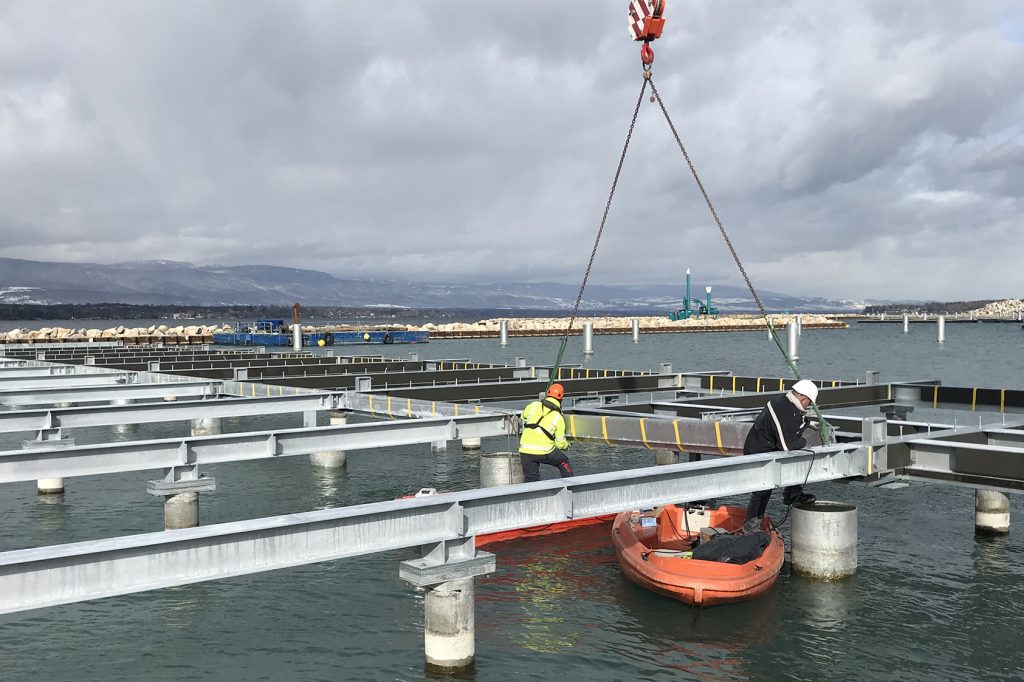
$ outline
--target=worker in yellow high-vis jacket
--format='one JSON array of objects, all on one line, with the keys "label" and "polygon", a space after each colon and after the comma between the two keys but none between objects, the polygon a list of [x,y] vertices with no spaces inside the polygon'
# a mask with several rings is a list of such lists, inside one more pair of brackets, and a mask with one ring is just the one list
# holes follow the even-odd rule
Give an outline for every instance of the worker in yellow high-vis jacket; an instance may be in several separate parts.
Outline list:
[{"label": "worker in yellow high-vis jacket", "polygon": [[522,415],[523,429],[519,448],[521,464],[526,482],[540,481],[540,464],[544,463],[558,468],[562,477],[573,476],[571,465],[565,452],[570,447],[565,435],[565,420],[561,411],[561,401],[564,395],[564,387],[556,382],[549,387],[543,400],[533,401],[524,408]]}]

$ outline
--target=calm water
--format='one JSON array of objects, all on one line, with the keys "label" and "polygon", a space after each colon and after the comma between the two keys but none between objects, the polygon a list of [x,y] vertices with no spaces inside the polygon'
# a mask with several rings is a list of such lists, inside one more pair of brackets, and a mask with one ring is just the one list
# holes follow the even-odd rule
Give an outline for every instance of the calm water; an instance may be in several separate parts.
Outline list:
[{"label": "calm water", "polygon": [[[790,574],[788,562],[772,593],[758,601],[697,612],[633,586],[620,575],[606,529],[587,529],[558,537],[497,544],[499,572],[477,581],[477,679],[729,679],[1020,679],[1024,663],[1018,631],[1024,619],[1024,552],[1018,525],[1007,539],[976,540],[973,535],[973,490],[919,483],[895,491],[838,483],[813,487],[818,495],[858,505],[860,573],[842,584],[818,584]],[[422,672],[422,596],[398,579],[398,563],[411,554],[398,552],[0,617],[0,678],[10,680],[419,680]],[[352,453],[347,470],[334,475],[313,470],[304,458],[209,467],[218,491],[201,498],[203,524],[387,499],[428,485],[451,491],[475,486],[478,458],[455,449],[433,455],[426,445]],[[1016,325],[948,325],[946,345],[934,344],[934,327],[913,327],[905,338],[897,325],[863,325],[847,331],[804,331],[800,369],[811,377],[857,378],[873,368],[889,380],[937,378],[954,385],[1024,388],[1024,332]],[[70,480],[62,503],[37,498],[31,483],[0,487],[1,550],[158,530],[162,522],[161,502],[145,493],[146,473]],[[646,335],[636,347],[628,337],[595,337],[594,367],[653,368],[667,360],[678,370],[732,369],[743,374],[779,375],[786,368],[763,334]],[[558,345],[553,339],[513,339],[505,350],[494,340],[440,342],[386,350],[434,357],[551,363]],[[653,464],[650,452],[576,445],[570,453],[580,474]],[[179,423],[76,432],[78,443],[186,435],[187,425]],[[224,431],[299,426],[299,417],[226,420]],[[1013,524],[1024,523],[1020,497],[1011,498]],[[484,450],[505,450],[509,443],[493,438]],[[582,362],[577,343],[566,357]],[[16,447],[20,437],[4,439],[3,448]],[[771,512],[781,512],[776,494]]]}]

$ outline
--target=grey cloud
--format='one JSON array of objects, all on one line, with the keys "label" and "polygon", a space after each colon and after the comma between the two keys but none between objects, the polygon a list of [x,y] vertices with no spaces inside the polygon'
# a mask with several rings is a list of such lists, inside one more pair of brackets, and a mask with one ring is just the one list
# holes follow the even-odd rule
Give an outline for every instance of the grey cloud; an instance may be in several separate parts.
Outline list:
[{"label": "grey cloud", "polygon": [[[579,280],[587,259],[640,82],[637,46],[626,37],[624,0],[502,3],[412,2],[390,6],[326,2],[9,2],[0,9],[0,256],[102,262],[154,258],[225,264],[267,263],[324,270],[338,275],[440,280]],[[666,35],[656,44],[655,80],[758,287],[807,295],[939,298],[1021,295],[1023,281],[1009,253],[1019,253],[1024,159],[1022,15],[1014,2],[727,3],[679,0],[669,3]],[[739,284],[738,274],[655,106],[645,101],[593,276],[593,283],[676,281],[688,265],[715,282]]]}]

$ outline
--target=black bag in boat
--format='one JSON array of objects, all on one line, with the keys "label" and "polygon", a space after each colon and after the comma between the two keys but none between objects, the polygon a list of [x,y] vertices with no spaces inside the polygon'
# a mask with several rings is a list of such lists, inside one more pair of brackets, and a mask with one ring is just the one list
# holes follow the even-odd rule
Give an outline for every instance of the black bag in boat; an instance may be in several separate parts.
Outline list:
[{"label": "black bag in boat", "polygon": [[714,536],[709,540],[702,543],[693,550],[692,559],[737,564],[743,564],[756,559],[762,555],[764,550],[770,542],[769,532],[759,531],[749,535],[740,535],[722,534]]}]

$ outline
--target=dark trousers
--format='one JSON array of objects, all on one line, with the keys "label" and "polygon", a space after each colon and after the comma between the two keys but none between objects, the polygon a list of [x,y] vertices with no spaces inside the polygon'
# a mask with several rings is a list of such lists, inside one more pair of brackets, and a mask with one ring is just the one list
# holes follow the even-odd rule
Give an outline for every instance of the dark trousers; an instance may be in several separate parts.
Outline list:
[{"label": "dark trousers", "polygon": [[558,468],[562,477],[568,477],[573,476],[572,468],[567,456],[559,450],[556,450],[544,456],[530,455],[520,453],[521,464],[524,476],[526,482],[535,482],[540,480],[540,464],[543,463]]},{"label": "dark trousers", "polygon": [[[772,493],[771,489],[752,493],[748,505],[746,513],[746,519],[759,518],[764,516]],[[788,504],[792,500],[798,497],[802,491],[802,485],[787,486],[784,490],[784,501]]]}]

